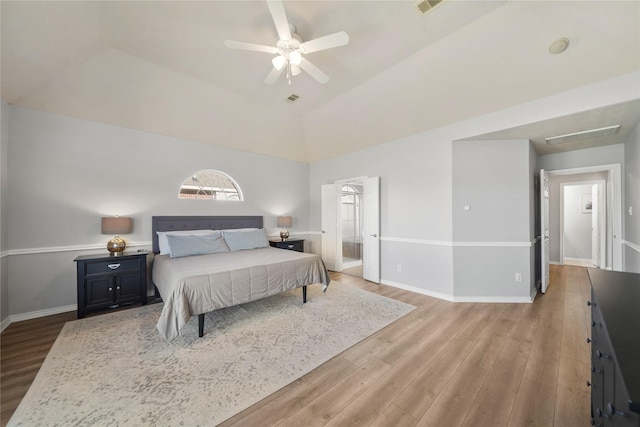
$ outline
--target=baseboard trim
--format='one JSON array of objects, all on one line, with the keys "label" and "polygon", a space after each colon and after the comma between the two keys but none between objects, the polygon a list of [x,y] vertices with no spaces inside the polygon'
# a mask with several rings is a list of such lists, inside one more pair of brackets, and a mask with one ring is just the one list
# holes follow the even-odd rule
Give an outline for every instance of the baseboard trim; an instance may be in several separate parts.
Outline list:
[{"label": "baseboard trim", "polygon": [[510,297],[488,296],[454,296],[454,302],[477,303],[531,303],[534,301],[529,297]]},{"label": "baseboard trim", "polygon": [[390,286],[409,291],[420,294],[433,297],[444,300],[448,301],[453,302],[453,297],[452,295],[439,292],[430,291],[425,289],[396,282],[385,280],[381,280],[381,284]]},{"label": "baseboard trim", "polygon": [[9,316],[10,322],[11,323],[27,320],[58,314],[77,310],[77,304],[70,305],[58,307],[30,312],[19,314]]},{"label": "baseboard trim", "polygon": [[11,323],[11,321],[10,317],[8,317],[1,322],[0,323],[0,332],[4,331]]},{"label": "baseboard trim", "polygon": [[532,291],[530,295],[530,302],[533,303],[538,293],[539,286],[537,285]]},{"label": "baseboard trim", "polygon": [[564,257],[564,261],[577,262],[584,262],[584,263],[593,261],[592,259],[588,259],[569,257]]},{"label": "baseboard trim", "polygon": [[381,280],[381,284],[387,285],[424,295],[433,297],[451,302],[472,303],[532,303],[537,293],[535,288],[529,297],[511,297],[489,296],[455,296],[439,292],[430,291],[425,289],[386,280]]},{"label": "baseboard trim", "polygon": [[629,241],[623,241],[624,244],[630,248],[640,253],[640,245],[637,245]]}]

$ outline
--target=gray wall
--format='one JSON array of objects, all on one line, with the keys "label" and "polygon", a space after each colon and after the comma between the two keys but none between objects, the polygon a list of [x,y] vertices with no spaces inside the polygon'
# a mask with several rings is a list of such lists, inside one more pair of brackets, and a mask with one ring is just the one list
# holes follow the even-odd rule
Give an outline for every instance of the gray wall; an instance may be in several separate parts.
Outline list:
[{"label": "gray wall", "polygon": [[[498,141],[458,141],[453,143],[453,227],[454,249],[454,292],[456,297],[496,297],[507,296],[528,298],[535,284],[531,282],[533,267],[531,260],[533,233],[532,201],[534,176],[531,165],[533,154],[528,140],[502,140]],[[516,282],[516,274],[521,276]]]},{"label": "gray wall", "polygon": [[592,213],[582,213],[581,199],[583,194],[591,194],[592,190],[592,185],[566,185],[564,188],[564,211],[563,215],[564,233],[563,247],[564,257],[581,260],[592,260]]},{"label": "gray wall", "polygon": [[[624,254],[624,265],[625,271],[640,273],[640,124],[635,129],[630,137],[625,144],[625,199],[623,211],[624,218],[625,234],[624,238],[626,242]],[[632,215],[628,213],[630,206],[632,209]]]},{"label": "gray wall", "polygon": [[[151,240],[151,215],[226,215],[247,214],[264,216],[265,226],[270,233],[277,234],[276,216],[287,213],[293,217],[292,234],[308,231],[309,203],[309,168],[307,164],[189,141],[11,106],[8,154],[10,161],[8,197],[5,197],[9,227],[7,236],[8,262],[8,289],[11,316],[62,307],[72,309],[76,301],[75,256],[89,252],[105,252],[104,248],[109,237],[100,234],[100,217],[107,215],[126,215],[134,218],[133,234],[124,237],[132,248],[148,248]],[[180,184],[194,172],[201,169],[215,169],[223,171],[235,179],[244,193],[245,202],[176,199]]]},{"label": "gray wall", "polygon": [[[451,223],[451,148],[450,139],[438,135],[421,134],[328,160],[312,164],[310,168],[310,228],[319,232],[321,225],[320,186],[344,179],[365,176],[380,176],[381,282],[417,289],[436,295],[452,295]],[[313,246],[320,252],[321,244],[318,238]],[[397,271],[397,264],[402,265],[402,272]]]},{"label": "gray wall", "polygon": [[6,199],[8,191],[8,166],[7,157],[9,125],[8,114],[8,105],[5,101],[0,99],[0,118],[1,122],[0,131],[0,211],[0,325],[4,326],[7,322],[9,315],[7,260],[5,253],[7,246],[7,230]]},{"label": "gray wall", "polygon": [[[102,215],[125,214],[134,217],[134,234],[125,237],[133,248],[147,247],[150,242],[150,216],[170,214],[263,214],[269,231],[276,233],[275,216],[285,213],[293,215],[292,233],[308,238],[304,249],[320,253],[320,185],[351,177],[381,176],[381,276],[384,283],[447,298],[454,296],[452,142],[459,140],[630,100],[637,98],[637,72],[627,75],[460,122],[339,157],[309,165],[142,132],[10,107],[8,146],[3,145],[3,166],[10,163],[9,176],[2,175],[5,230],[3,252],[10,255],[5,258],[3,285],[8,293],[10,313],[17,316],[26,313],[49,314],[52,309],[73,309],[76,300],[74,257],[90,250],[102,252],[108,236],[99,235],[99,219]],[[237,204],[176,200],[178,185],[194,171],[203,168],[215,168],[230,174],[242,186],[247,202]],[[607,148],[588,153],[576,152],[546,158],[546,169],[576,167],[588,164],[619,163],[624,161],[623,149],[618,156]],[[524,255],[508,247],[508,253],[495,253],[488,258],[502,261],[494,267],[506,281],[513,277],[513,262],[521,262],[532,249],[523,246]],[[637,150],[634,158],[628,161],[638,171]],[[534,162],[530,157],[522,165],[526,171]],[[473,270],[456,270],[457,275],[473,274]],[[474,266],[470,263],[464,267],[487,269],[485,265]],[[493,166],[491,159],[484,159],[486,167]],[[519,286],[508,289],[521,295]],[[402,272],[396,272],[396,264],[403,265]],[[489,247],[486,251],[503,250]]]},{"label": "gray wall", "polygon": [[[474,247],[462,247],[458,254],[468,260],[463,269],[454,265],[452,141],[476,138],[485,134],[631,100],[637,98],[637,75],[633,74],[576,89],[562,94],[537,100],[498,112],[456,123],[346,155],[315,163],[310,166],[310,222],[314,252],[320,253],[320,185],[358,176],[381,176],[381,282],[426,294],[455,299],[453,279],[471,282],[476,268],[480,271],[493,268],[501,281],[514,283],[514,272],[523,272],[523,284],[508,288],[510,300],[522,300],[528,284],[531,291],[535,286],[535,247],[529,244],[535,238],[533,214],[537,210],[534,201],[534,188],[527,186],[522,188],[525,198],[523,211],[530,221],[522,228],[523,246],[504,247],[487,247],[485,251],[494,251],[486,258],[502,261],[491,265],[473,265],[472,257],[464,252]],[[588,153],[578,152],[546,157],[546,169],[577,167],[589,164],[620,163],[624,157],[622,152],[606,148]],[[537,160],[529,147],[529,154],[522,154],[521,165],[525,174],[532,177],[537,169]],[[493,159],[484,157],[479,162],[487,169],[494,167]],[[478,280],[478,288],[464,290],[477,295],[487,286]],[[402,265],[402,273],[396,270],[398,264]],[[495,228],[497,236],[504,231]]]}]

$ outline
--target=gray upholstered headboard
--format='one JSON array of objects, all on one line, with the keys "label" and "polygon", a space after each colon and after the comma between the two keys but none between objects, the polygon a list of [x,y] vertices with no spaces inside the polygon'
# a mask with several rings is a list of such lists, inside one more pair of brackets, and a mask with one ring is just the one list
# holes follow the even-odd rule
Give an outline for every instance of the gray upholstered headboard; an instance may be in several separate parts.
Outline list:
[{"label": "gray upholstered headboard", "polygon": [[153,253],[159,253],[159,248],[157,231],[172,231],[185,230],[208,229],[218,230],[225,229],[250,228],[263,228],[263,216],[152,216],[152,231]]}]

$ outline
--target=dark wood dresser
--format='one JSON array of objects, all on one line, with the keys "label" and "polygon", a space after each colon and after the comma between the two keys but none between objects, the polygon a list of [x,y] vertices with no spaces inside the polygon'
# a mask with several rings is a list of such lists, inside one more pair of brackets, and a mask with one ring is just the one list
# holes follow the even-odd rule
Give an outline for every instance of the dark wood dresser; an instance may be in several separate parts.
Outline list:
[{"label": "dark wood dresser", "polygon": [[591,300],[586,303],[591,307],[592,319],[591,338],[586,340],[591,343],[592,355],[591,380],[589,384],[591,388],[592,425],[601,426],[640,426],[640,274],[592,269],[588,269],[591,286]]}]

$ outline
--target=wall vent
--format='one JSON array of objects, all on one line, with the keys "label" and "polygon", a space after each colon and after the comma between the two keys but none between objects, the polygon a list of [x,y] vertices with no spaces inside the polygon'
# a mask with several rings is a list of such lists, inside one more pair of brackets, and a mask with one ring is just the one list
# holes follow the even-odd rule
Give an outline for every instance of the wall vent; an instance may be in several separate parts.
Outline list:
[{"label": "wall vent", "polygon": [[291,94],[290,96],[285,99],[285,102],[291,103],[294,102],[299,99],[299,96],[295,94]]},{"label": "wall vent", "polygon": [[422,14],[426,14],[441,3],[444,1],[442,0],[422,0],[415,4],[415,8]]}]

